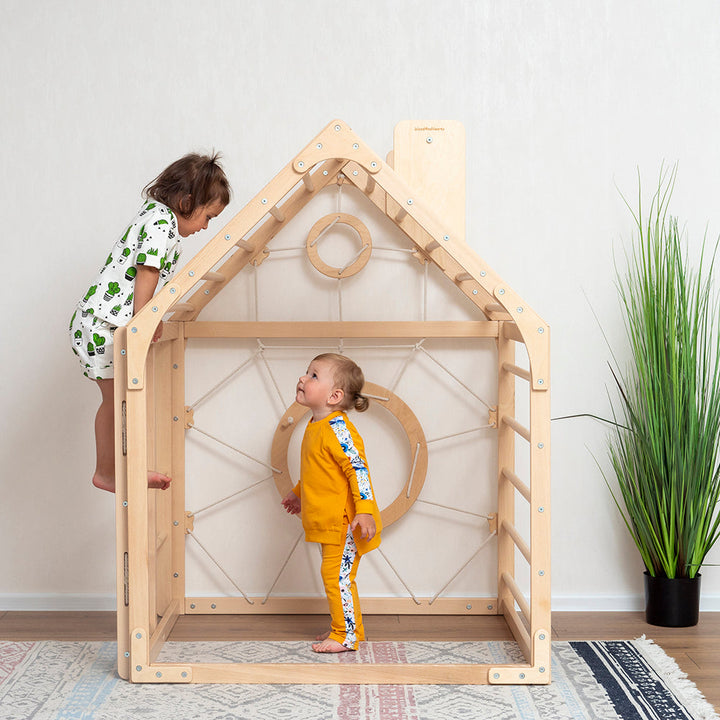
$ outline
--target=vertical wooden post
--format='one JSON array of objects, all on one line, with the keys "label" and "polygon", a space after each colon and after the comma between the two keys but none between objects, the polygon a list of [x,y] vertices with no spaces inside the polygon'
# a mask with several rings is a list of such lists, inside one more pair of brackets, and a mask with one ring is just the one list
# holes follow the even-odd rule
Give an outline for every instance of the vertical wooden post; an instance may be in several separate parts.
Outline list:
[{"label": "vertical wooden post", "polygon": [[184,323],[179,323],[178,337],[171,342],[171,362],[170,373],[172,392],[172,401],[171,416],[172,434],[171,473],[172,481],[170,489],[172,493],[171,522],[170,536],[171,540],[171,567],[172,599],[176,600],[179,613],[184,615],[185,585],[185,361],[185,353],[186,341],[184,335]]},{"label": "vertical wooden post", "polygon": [[504,415],[515,417],[515,376],[503,368],[505,363],[515,365],[515,343],[505,335],[505,323],[501,322],[497,341],[498,355],[498,406],[497,410],[498,438],[498,570],[498,612],[504,614],[505,606],[514,607],[513,595],[503,579],[503,573],[507,573],[510,577],[515,577],[515,548],[513,540],[504,527],[504,521],[515,525],[515,489],[513,485],[503,473],[504,469],[514,473],[515,467],[515,434],[512,428],[501,420]]},{"label": "vertical wooden post", "polygon": [[126,440],[125,430],[126,398],[126,327],[118,327],[114,334],[114,365],[115,371],[114,396],[116,503],[116,583],[118,675],[127,680],[130,676],[129,610],[128,581],[127,573],[128,565],[128,522]]},{"label": "vertical wooden post", "polygon": [[[530,426],[531,436],[530,459],[531,493],[530,512],[531,575],[530,581],[531,603],[531,637],[535,638],[535,634],[541,629],[549,633],[551,626],[551,575],[550,478],[550,391],[530,389]],[[534,643],[533,648],[541,647],[546,657],[541,658],[533,657],[532,662],[536,666],[540,664],[546,666],[549,673],[549,643]]]}]

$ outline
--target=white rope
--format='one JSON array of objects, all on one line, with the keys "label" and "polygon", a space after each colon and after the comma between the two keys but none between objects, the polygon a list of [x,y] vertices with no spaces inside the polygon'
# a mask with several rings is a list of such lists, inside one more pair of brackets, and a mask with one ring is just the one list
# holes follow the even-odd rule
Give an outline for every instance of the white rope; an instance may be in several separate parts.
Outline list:
[{"label": "white rope", "polygon": [[194,409],[234,376],[244,369],[250,362],[257,358],[258,352],[257,350],[254,354],[209,390],[200,398],[191,405],[190,404],[190,409]]},{"label": "white rope", "polygon": [[408,355],[400,369],[397,375],[390,388],[389,388],[391,392],[394,392],[407,367],[412,359],[415,353],[421,346],[425,339],[422,339],[420,342],[412,346],[407,347],[411,347],[411,351]]},{"label": "white rope", "polygon": [[376,548],[380,554],[390,567],[412,598],[417,605],[421,604],[420,602],[412,592],[393,565],[384,553],[380,547]]},{"label": "white rope", "polygon": [[416,502],[417,502],[438,507],[459,513],[465,514],[484,519],[489,520],[490,517],[482,514],[460,509],[437,503],[417,498]]},{"label": "white rope", "polygon": [[484,541],[473,555],[442,588],[438,591],[428,603],[430,606],[442,593],[464,570],[497,533],[495,530]]},{"label": "white rope", "polygon": [[286,405],[284,399],[274,375],[264,354],[265,347],[258,338],[257,342],[260,349],[259,355],[261,358],[264,364],[279,398],[281,407],[285,409]]},{"label": "white rope", "polygon": [[259,319],[259,301],[258,278],[258,266],[253,264],[253,275],[254,297],[254,317],[256,323]]},{"label": "white rope", "polygon": [[389,247],[374,245],[373,247],[373,251],[377,250],[379,251],[394,252],[412,254],[416,252],[416,249],[407,248],[403,248]]},{"label": "white rope", "polygon": [[490,424],[487,424],[482,426],[468,430],[439,437],[427,440],[427,444],[437,442],[471,433],[477,432],[481,430],[486,429],[493,428],[494,426]]},{"label": "white rope", "polygon": [[389,397],[385,397],[368,394],[363,393],[363,396],[372,399],[379,400],[377,401],[389,402],[390,398]]},{"label": "white rope", "polygon": [[413,462],[411,470],[406,494],[406,498],[410,497],[412,482],[416,467],[421,444],[418,442],[416,445]]},{"label": "white rope", "polygon": [[187,534],[195,540],[195,541],[229,581],[242,595],[245,600],[250,604],[253,605],[254,603],[227,573],[212,555],[197,538],[192,531],[187,531]]},{"label": "white rope", "polygon": [[360,250],[341,268],[339,270],[340,275],[346,269],[352,265],[362,254],[369,246],[368,244],[364,244]]},{"label": "white rope", "polygon": [[200,514],[208,510],[237,496],[246,492],[255,487],[262,484],[274,476],[270,475],[240,490],[235,492],[191,513],[196,517]]},{"label": "white rope", "polygon": [[342,278],[338,278],[337,283],[338,310],[338,318],[341,323],[343,319],[342,304]]},{"label": "white rope", "polygon": [[418,349],[422,350],[428,358],[429,358],[434,362],[457,382],[470,394],[483,404],[488,410],[492,409],[492,406],[485,401],[474,392],[464,383],[445,366],[431,355],[424,347],[419,347]]},{"label": "white rope", "polygon": [[286,558],[280,570],[274,580],[270,588],[261,603],[261,605],[265,605],[269,598],[273,590],[279,579],[286,567],[288,563],[304,534],[304,529],[298,536],[292,548]]},{"label": "white rope", "polygon": [[428,271],[429,263],[424,263],[423,280],[423,298],[422,317],[423,321],[427,321],[427,311],[428,289]]},{"label": "white rope", "polygon": [[276,473],[281,473],[282,471],[252,456],[236,447],[229,444],[196,426],[192,426],[191,429],[238,453],[251,460],[271,470]]},{"label": "white rope", "polygon": [[325,228],[324,228],[312,242],[311,247],[315,246],[320,240],[322,238],[328,233],[333,226],[339,222],[339,217],[337,217]]}]

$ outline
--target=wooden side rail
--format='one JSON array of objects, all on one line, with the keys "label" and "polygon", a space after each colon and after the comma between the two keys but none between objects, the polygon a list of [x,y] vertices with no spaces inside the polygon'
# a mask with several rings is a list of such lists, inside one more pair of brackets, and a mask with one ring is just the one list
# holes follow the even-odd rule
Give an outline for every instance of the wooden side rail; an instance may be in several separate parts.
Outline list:
[{"label": "wooden side rail", "polygon": [[531,498],[529,487],[514,473],[510,470],[506,468],[502,468],[501,473],[509,482],[511,482],[524,498],[529,502]]},{"label": "wooden side rail", "polygon": [[510,535],[516,546],[521,552],[529,564],[531,561],[531,556],[530,549],[518,532],[514,525],[506,520],[502,521],[502,529]]},{"label": "wooden side rail", "polygon": [[510,427],[519,435],[525,439],[526,441],[530,442],[530,430],[518,422],[515,418],[506,415],[502,417],[502,422],[503,422]]}]

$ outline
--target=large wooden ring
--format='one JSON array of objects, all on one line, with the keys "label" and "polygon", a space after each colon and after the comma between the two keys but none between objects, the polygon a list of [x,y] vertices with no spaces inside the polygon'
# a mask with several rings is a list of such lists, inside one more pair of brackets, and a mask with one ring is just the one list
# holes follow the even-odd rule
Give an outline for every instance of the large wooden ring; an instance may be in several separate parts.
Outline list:
[{"label": "large wooden ring", "polygon": [[[424,484],[428,463],[427,443],[421,424],[410,408],[396,395],[384,387],[366,382],[362,393],[371,397],[371,402],[376,402],[386,408],[398,420],[405,431],[409,445],[412,462],[410,476],[397,497],[385,508],[381,510],[382,525],[386,528],[406,513],[417,499]],[[276,488],[283,498],[292,490],[295,484],[290,475],[287,458],[288,447],[294,430],[309,409],[295,402],[287,410],[279,422],[273,438],[271,454],[271,461]]]},{"label": "large wooden ring", "polygon": [[[362,270],[370,259],[372,248],[372,242],[369,230],[357,217],[344,213],[334,213],[325,216],[316,222],[309,232],[306,243],[307,252],[311,263],[321,273],[332,278],[344,278],[352,276]],[[346,267],[342,268],[333,267],[324,262],[321,258],[318,251],[318,238],[336,224],[341,224],[350,226],[357,232],[360,238],[362,250],[355,260]]]}]

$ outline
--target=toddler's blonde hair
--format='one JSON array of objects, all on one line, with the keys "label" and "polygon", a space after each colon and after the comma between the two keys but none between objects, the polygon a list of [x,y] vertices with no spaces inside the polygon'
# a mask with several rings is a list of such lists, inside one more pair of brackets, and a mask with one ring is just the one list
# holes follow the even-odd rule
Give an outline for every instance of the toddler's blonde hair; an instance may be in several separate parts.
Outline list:
[{"label": "toddler's blonde hair", "polygon": [[335,385],[344,391],[344,397],[339,406],[343,411],[353,408],[359,412],[365,412],[369,406],[369,399],[361,394],[365,382],[363,372],[355,362],[346,356],[336,353],[324,353],[314,358],[315,361],[324,361],[333,364],[333,377]]}]

